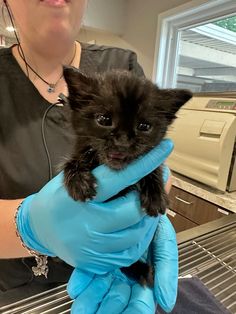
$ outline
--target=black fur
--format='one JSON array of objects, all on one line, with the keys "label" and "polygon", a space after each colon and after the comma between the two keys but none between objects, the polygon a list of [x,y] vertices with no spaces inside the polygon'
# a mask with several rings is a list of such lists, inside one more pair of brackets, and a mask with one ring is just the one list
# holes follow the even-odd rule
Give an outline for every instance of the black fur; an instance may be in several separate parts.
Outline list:
[{"label": "black fur", "polygon": [[[69,91],[68,101],[72,112],[72,122],[76,135],[76,143],[74,153],[70,160],[64,165],[65,185],[70,195],[76,200],[85,201],[92,198],[96,195],[96,180],[91,173],[92,169],[100,164],[105,164],[109,167],[119,170],[125,167],[133,160],[151,150],[154,146],[158,145],[165,135],[168,127],[172,123],[179,108],[193,96],[188,90],[168,89],[160,89],[149,80],[137,77],[125,71],[112,71],[101,75],[95,73],[93,77],[87,77],[74,68],[64,68],[64,75]],[[154,172],[140,180],[134,187],[140,192],[141,205],[149,215],[154,216],[165,213],[168,202],[162,178],[162,171],[160,166]],[[146,282],[151,285],[150,276],[147,266],[143,267],[138,262],[123,271],[144,284],[146,277]]]}]

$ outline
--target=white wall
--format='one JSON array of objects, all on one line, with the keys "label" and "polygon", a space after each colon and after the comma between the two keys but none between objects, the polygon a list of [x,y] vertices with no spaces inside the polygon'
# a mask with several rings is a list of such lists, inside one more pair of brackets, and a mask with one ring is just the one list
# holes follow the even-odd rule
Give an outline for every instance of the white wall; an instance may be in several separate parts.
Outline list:
[{"label": "white wall", "polygon": [[126,16],[126,12],[127,2],[126,0],[88,0],[88,5],[85,16],[83,24],[87,27],[105,31],[112,32],[115,34],[121,34],[124,32],[124,28]]},{"label": "white wall", "polygon": [[96,44],[101,45],[113,46],[122,48],[127,49],[131,49],[132,51],[133,47],[130,44],[121,37],[115,34],[107,32],[91,29],[85,28],[83,27],[80,32],[78,39],[78,40],[82,42],[86,42],[95,41]]},{"label": "white wall", "polygon": [[152,77],[153,64],[154,58],[155,42],[156,38],[157,24],[158,14],[165,11],[183,4],[189,2],[189,0],[127,0],[128,7],[127,8],[127,17],[126,21],[125,32],[122,37],[126,43],[127,41],[132,49],[137,52],[139,63],[143,66],[146,76],[150,78]]}]

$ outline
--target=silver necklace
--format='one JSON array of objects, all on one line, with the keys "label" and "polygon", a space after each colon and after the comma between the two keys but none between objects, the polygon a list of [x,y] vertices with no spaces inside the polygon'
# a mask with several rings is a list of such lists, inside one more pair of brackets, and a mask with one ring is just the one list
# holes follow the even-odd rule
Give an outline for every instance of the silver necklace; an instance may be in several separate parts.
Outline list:
[{"label": "silver necklace", "polygon": [[[55,83],[51,83],[47,81],[33,69],[31,65],[27,62],[24,56],[23,50],[20,44],[16,46],[17,47],[19,55],[24,62],[26,67],[26,69],[28,74],[28,68],[42,81],[48,86],[47,91],[49,93],[54,93],[57,85],[59,82],[63,77],[63,72],[62,74],[59,78]],[[68,65],[70,66],[73,62],[75,58],[77,50],[77,45],[75,44],[74,54],[73,57]],[[29,78],[29,75],[28,76]]]}]

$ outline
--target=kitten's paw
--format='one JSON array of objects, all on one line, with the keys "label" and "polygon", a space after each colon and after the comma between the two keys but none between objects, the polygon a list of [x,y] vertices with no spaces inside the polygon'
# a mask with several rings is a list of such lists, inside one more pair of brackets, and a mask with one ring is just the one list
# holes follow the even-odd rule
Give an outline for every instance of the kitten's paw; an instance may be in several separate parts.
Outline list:
[{"label": "kitten's paw", "polygon": [[137,281],[140,285],[145,286],[149,286],[147,287],[153,288],[154,284],[154,272],[153,267],[147,264],[140,261],[138,261],[128,267],[123,267],[122,266],[121,271],[125,274],[130,278]]},{"label": "kitten's paw", "polygon": [[70,196],[75,200],[84,201],[82,202],[88,201],[92,199],[96,196],[96,189],[97,185],[95,177],[93,176],[91,172],[87,171],[85,172],[81,172],[72,174],[70,173],[66,173],[65,171],[65,185]]},{"label": "kitten's paw", "polygon": [[149,288],[153,288],[154,286],[154,272],[152,267],[150,266],[148,266],[147,271],[140,275],[140,277],[139,281],[140,285],[144,286],[148,286]]},{"label": "kitten's paw", "polygon": [[166,193],[165,193],[161,195],[160,198],[160,205],[158,209],[158,212],[161,214],[165,214],[166,212],[167,207],[168,209],[169,203],[168,197]]},{"label": "kitten's paw", "polygon": [[159,214],[164,214],[166,211],[167,206],[168,208],[168,199],[166,194],[165,193],[160,195],[157,194],[153,195],[148,195],[146,192],[145,194],[141,193],[141,195],[140,199],[142,208],[144,208],[146,211],[148,215],[156,217]]}]

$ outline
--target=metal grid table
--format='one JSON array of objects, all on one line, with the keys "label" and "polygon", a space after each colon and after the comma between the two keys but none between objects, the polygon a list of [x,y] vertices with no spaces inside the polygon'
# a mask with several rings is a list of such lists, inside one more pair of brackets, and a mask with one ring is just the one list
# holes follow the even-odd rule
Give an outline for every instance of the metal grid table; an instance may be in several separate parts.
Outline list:
[{"label": "metal grid table", "polygon": [[235,314],[236,312],[236,223],[217,230],[208,234],[189,241],[179,246],[179,267],[181,276],[197,276],[213,294],[229,311]]}]

